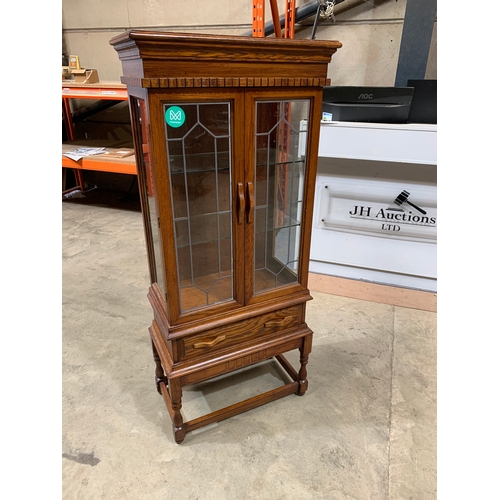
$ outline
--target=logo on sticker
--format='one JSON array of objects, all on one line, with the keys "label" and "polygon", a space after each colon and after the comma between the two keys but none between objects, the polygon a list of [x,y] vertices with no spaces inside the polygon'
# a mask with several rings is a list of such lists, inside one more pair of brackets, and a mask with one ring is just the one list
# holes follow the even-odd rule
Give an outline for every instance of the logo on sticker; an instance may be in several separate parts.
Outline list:
[{"label": "logo on sticker", "polygon": [[175,106],[171,106],[166,110],[165,115],[165,119],[168,125],[172,127],[177,128],[183,125],[185,121],[185,114],[181,107]]}]

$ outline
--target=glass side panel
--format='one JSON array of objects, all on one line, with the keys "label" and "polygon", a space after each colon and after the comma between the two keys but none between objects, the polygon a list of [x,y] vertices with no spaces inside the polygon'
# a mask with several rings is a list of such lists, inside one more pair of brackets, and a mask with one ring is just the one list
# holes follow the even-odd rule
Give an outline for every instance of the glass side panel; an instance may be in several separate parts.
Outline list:
[{"label": "glass side panel", "polygon": [[164,104],[167,149],[175,231],[175,241],[181,312],[194,310],[233,299],[233,273],[231,179],[231,155],[230,102],[215,103],[186,103]]},{"label": "glass side panel", "polygon": [[256,102],[255,157],[255,222],[254,227],[255,249],[255,261],[254,292],[257,293],[298,282],[299,258],[303,201],[307,135],[307,122],[309,114],[309,100]]},{"label": "glass side panel", "polygon": [[131,96],[131,101],[132,115],[135,122],[135,129],[137,132],[137,138],[140,150],[136,152],[136,159],[138,171],[138,175],[140,179],[142,208],[145,219],[149,221],[151,240],[147,246],[149,254],[151,282],[156,282],[163,293],[165,298],[165,290],[163,270],[161,246],[158,223],[158,218],[154,194],[155,193],[152,170],[150,151],[149,131],[146,112],[146,105],[145,100]]}]

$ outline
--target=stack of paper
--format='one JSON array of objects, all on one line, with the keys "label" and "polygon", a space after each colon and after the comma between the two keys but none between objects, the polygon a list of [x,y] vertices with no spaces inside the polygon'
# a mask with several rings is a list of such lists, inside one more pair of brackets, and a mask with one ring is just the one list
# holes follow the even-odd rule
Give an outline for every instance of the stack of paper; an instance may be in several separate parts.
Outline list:
[{"label": "stack of paper", "polygon": [[75,161],[77,161],[84,157],[94,155],[98,155],[104,153],[105,149],[104,147],[96,148],[88,148],[82,147],[62,154]]}]

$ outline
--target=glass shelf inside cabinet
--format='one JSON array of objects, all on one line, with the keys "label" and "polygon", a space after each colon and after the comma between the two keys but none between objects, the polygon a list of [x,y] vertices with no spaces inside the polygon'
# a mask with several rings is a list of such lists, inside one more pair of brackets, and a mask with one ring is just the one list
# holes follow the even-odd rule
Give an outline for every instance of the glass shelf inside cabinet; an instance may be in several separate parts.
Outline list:
[{"label": "glass shelf inside cabinet", "polygon": [[230,164],[229,151],[221,151],[223,152],[211,153],[203,153],[180,155],[169,155],[169,167],[171,175],[188,174],[192,174],[215,170],[229,170]]},{"label": "glass shelf inside cabinet", "polygon": [[256,167],[261,167],[269,165],[277,166],[280,165],[304,164],[304,158],[301,156],[294,156],[290,154],[286,154],[280,153],[275,149],[258,149],[256,153],[257,154],[256,161]]}]

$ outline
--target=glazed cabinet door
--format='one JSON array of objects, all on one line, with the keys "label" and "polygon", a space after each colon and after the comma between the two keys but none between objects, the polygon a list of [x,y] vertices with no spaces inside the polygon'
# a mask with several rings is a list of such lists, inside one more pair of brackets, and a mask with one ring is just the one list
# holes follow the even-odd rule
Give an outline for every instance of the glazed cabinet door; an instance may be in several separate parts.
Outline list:
[{"label": "glazed cabinet door", "polygon": [[166,275],[168,309],[171,323],[197,319],[244,305],[244,241],[243,218],[244,202],[241,191],[243,175],[243,121],[236,118],[244,115],[243,93],[193,92],[163,95],[150,93],[150,106],[155,148],[154,155],[156,185],[158,192],[160,219]]},{"label": "glazed cabinet door", "polygon": [[247,181],[253,216],[249,219],[246,232],[247,257],[246,261],[247,269],[246,302],[252,303],[302,290],[307,287],[308,260],[311,225],[304,217],[306,211],[312,213],[312,195],[310,185],[314,183],[316,168],[316,158],[308,152],[318,145],[311,144],[310,124],[316,121],[319,128],[318,104],[310,92],[284,91],[274,96],[264,92],[247,92],[247,108],[252,110],[251,118],[248,122],[247,143],[249,163],[247,170]]},{"label": "glazed cabinet door", "polygon": [[[306,290],[316,163],[317,140],[311,138],[319,135],[321,108],[321,90],[261,90],[237,89],[228,93],[214,90],[164,93],[150,90],[148,94],[152,151],[150,153],[153,172],[146,161],[144,180],[151,232],[150,266],[161,290],[165,292],[169,320],[172,325],[205,318],[212,314],[225,313],[243,306]],[[314,134],[310,127],[319,127]]]}]

